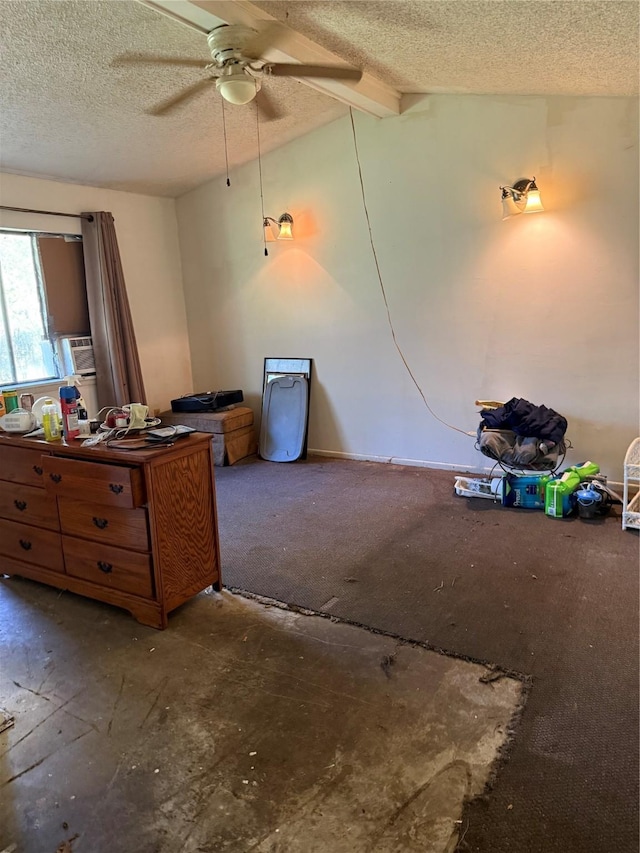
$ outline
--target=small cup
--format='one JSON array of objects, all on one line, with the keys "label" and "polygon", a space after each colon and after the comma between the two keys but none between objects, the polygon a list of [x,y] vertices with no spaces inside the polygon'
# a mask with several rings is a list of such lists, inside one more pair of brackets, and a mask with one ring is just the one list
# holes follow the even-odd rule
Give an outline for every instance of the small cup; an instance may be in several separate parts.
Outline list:
[{"label": "small cup", "polygon": [[[106,426],[111,429],[115,428],[119,425],[117,423],[118,419],[125,418],[126,420],[126,414],[121,409],[115,408],[108,411],[105,421]],[[126,422],[124,425],[126,426]]]},{"label": "small cup", "polygon": [[4,406],[7,413],[8,413],[19,407],[18,394],[16,390],[4,390],[2,393],[4,400]]},{"label": "small cup", "polygon": [[20,407],[25,410],[31,412],[33,407],[34,401],[34,395],[30,393],[22,393],[20,396]]}]

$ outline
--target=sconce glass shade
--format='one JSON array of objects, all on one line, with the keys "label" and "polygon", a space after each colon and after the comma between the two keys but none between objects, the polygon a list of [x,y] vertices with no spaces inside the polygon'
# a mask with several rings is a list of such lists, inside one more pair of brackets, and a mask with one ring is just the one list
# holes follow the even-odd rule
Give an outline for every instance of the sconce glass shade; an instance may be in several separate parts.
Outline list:
[{"label": "sconce glass shade", "polygon": [[264,234],[264,238],[265,242],[275,242],[277,238],[274,229],[274,225],[272,221],[268,218],[264,218],[263,223]]},{"label": "sconce glass shade", "polygon": [[243,105],[248,103],[255,97],[257,90],[255,79],[247,75],[243,70],[234,71],[232,66],[229,73],[219,77],[216,81],[216,88],[222,97],[230,103],[237,105]]},{"label": "sconce glass shade", "polygon": [[540,191],[537,189],[530,189],[526,197],[526,202],[525,213],[528,213],[544,211],[540,196]]},{"label": "sconce glass shade", "polygon": [[294,239],[292,231],[293,223],[293,218],[288,213],[284,213],[278,220],[279,228],[278,240],[292,240]]},{"label": "sconce glass shade", "polygon": [[514,196],[510,193],[506,195],[503,195],[502,201],[503,209],[503,215],[502,217],[503,221],[513,216],[519,215],[524,212],[524,203],[515,202]]}]

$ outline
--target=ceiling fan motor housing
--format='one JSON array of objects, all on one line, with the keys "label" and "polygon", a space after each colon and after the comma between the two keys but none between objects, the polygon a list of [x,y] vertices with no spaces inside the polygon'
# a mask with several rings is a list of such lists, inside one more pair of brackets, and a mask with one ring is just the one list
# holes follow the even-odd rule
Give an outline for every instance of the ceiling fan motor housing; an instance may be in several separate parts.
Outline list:
[{"label": "ceiling fan motor housing", "polygon": [[212,57],[217,64],[222,66],[230,60],[249,60],[243,52],[246,47],[257,35],[257,31],[241,25],[220,25],[207,34],[207,40]]}]

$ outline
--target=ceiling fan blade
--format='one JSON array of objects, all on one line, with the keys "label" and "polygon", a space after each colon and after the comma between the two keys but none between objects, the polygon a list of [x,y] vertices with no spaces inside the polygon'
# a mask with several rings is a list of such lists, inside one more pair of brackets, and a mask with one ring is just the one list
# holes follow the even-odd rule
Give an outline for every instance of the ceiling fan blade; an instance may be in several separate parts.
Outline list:
[{"label": "ceiling fan blade", "polygon": [[270,66],[269,73],[275,76],[291,76],[295,77],[324,78],[343,79],[348,80],[359,81],[362,76],[362,71],[344,66],[329,66],[277,63]]},{"label": "ceiling fan blade", "polygon": [[173,96],[160,103],[148,111],[150,115],[157,116],[163,115],[182,102],[192,97],[205,88],[211,85],[214,81],[210,78],[200,80]]},{"label": "ceiling fan blade", "polygon": [[208,62],[204,60],[185,58],[162,56],[157,56],[146,54],[125,54],[115,58],[112,63],[112,66],[116,66],[132,64],[152,64],[202,68],[207,66]]},{"label": "ceiling fan blade", "polygon": [[256,95],[256,104],[262,121],[270,121],[278,119],[284,116],[285,113],[276,105],[271,96],[263,87]]}]

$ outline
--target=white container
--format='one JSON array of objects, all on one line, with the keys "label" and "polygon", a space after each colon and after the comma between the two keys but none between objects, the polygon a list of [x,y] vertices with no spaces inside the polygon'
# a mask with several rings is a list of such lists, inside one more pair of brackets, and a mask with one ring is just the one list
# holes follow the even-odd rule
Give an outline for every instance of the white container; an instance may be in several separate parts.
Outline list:
[{"label": "white container", "polygon": [[25,434],[34,429],[36,425],[36,420],[34,415],[30,412],[22,408],[18,408],[0,417],[0,428],[5,431],[11,433]]},{"label": "white container", "polygon": [[480,498],[486,498],[494,500],[501,500],[502,496],[502,477],[487,479],[457,477],[455,481],[455,490],[458,495],[467,497]]},{"label": "white container", "polygon": [[259,454],[265,460],[275,462],[290,462],[299,459],[304,451],[308,413],[308,384],[306,378],[301,376],[285,374],[273,378],[267,383],[264,394],[262,408],[262,419],[259,443]]}]

